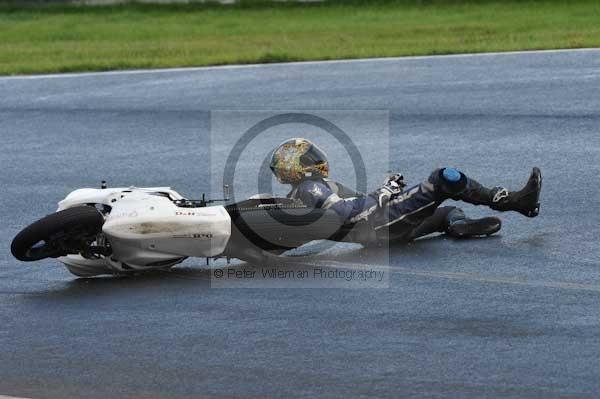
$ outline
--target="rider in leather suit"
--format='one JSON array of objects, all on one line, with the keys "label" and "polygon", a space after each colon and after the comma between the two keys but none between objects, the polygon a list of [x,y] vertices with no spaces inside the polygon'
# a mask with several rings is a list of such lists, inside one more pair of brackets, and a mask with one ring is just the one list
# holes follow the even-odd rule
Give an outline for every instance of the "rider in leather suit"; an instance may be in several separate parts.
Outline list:
[{"label": "rider in leather suit", "polygon": [[356,193],[342,185],[327,179],[329,172],[328,162],[324,152],[311,142],[300,137],[284,141],[273,153],[270,167],[280,183],[293,185],[288,197],[297,199],[307,206],[334,210],[342,219],[344,223],[364,226],[374,233],[366,240],[383,238],[409,241],[436,232],[443,232],[457,238],[492,234],[500,230],[501,222],[496,216],[479,219],[468,219],[460,208],[452,206],[439,207],[447,199],[459,200],[476,205],[485,205],[497,211],[516,211],[528,217],[536,217],[539,211],[539,196],[541,188],[541,174],[539,168],[534,168],[524,188],[518,191],[509,191],[503,187],[487,188],[454,168],[442,168],[434,170],[426,181],[407,189],[400,174],[391,175],[380,188],[367,195]]}]

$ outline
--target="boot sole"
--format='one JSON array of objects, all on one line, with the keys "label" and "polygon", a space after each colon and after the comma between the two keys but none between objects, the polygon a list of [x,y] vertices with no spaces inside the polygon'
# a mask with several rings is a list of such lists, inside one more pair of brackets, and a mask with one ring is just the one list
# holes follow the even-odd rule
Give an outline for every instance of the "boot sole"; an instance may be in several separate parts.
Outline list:
[{"label": "boot sole", "polygon": [[541,191],[542,185],[542,177],[540,169],[536,167],[533,168],[532,176],[535,175],[537,186],[536,196],[535,201],[536,205],[535,206],[532,210],[528,212],[526,216],[531,217],[535,217],[539,215],[540,204],[539,199]]},{"label": "boot sole", "polygon": [[465,223],[459,223],[449,227],[448,232],[450,235],[456,238],[461,238],[481,236],[488,236],[498,232],[501,228],[501,220],[494,217],[488,217],[480,219],[463,222]]}]

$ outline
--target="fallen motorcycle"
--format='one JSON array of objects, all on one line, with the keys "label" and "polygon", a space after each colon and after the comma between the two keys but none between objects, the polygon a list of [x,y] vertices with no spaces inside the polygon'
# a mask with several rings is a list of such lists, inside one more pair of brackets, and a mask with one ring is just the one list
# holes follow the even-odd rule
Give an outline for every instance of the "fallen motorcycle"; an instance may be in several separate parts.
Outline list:
[{"label": "fallen motorcycle", "polygon": [[231,205],[217,205],[218,200],[188,200],[169,187],[135,188],[107,188],[103,181],[102,189],[87,188],[75,190],[59,203],[57,211],[33,223],[16,235],[11,246],[13,256],[22,261],[34,261],[55,257],[66,266],[71,273],[85,277],[106,274],[125,274],[171,267],[190,257],[220,258],[236,258],[253,262],[260,262],[314,240],[327,239],[338,241],[345,241],[351,226],[344,226],[337,214],[332,210],[310,209],[294,200],[261,195]]}]

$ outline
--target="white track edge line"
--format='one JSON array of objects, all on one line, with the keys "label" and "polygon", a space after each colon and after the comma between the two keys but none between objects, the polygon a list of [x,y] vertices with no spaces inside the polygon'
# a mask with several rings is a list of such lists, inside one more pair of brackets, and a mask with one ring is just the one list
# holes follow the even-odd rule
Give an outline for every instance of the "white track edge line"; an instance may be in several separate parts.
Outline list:
[{"label": "white track edge line", "polygon": [[254,64],[230,65],[195,67],[162,68],[154,69],[140,69],[74,73],[52,74],[5,76],[0,76],[0,81],[15,80],[52,79],[61,78],[125,75],[189,72],[219,70],[251,69],[255,68],[310,65],[329,64],[361,63],[370,62],[386,62],[431,59],[458,58],[495,56],[530,54],[546,54],[572,52],[589,52],[600,51],[600,48],[578,48],[576,49],[560,49],[495,52],[469,53],[434,55],[389,57],[312,61],[307,61],[276,63]]}]

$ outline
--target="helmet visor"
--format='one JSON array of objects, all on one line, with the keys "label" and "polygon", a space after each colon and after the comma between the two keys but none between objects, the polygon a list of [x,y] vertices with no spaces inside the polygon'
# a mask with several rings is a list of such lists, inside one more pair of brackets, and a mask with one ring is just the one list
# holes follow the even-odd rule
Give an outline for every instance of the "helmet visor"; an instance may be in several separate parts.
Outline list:
[{"label": "helmet visor", "polygon": [[328,162],[326,156],[316,145],[312,144],[304,154],[300,158],[300,164],[303,166],[308,167],[321,164]]}]

